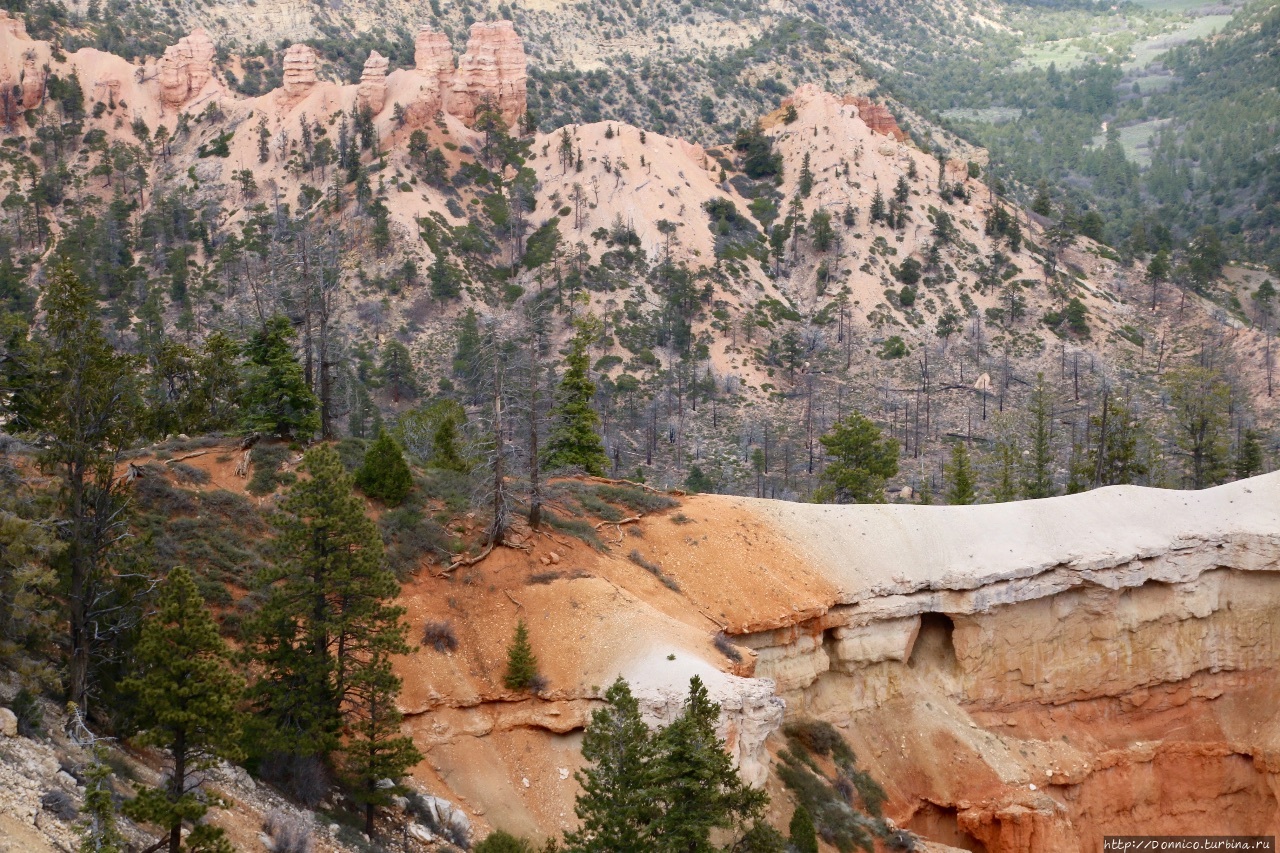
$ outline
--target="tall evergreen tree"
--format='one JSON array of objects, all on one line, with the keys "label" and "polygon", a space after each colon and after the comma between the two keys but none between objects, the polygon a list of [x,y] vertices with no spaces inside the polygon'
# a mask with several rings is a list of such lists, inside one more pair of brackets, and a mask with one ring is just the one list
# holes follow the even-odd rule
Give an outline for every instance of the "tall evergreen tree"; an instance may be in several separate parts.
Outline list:
[{"label": "tall evergreen tree", "polygon": [[254,623],[248,655],[262,667],[262,674],[249,693],[259,713],[255,720],[262,751],[298,756],[327,756],[337,745],[342,713],[352,689],[352,678],[384,655],[404,652],[403,610],[388,603],[399,592],[395,576],[383,565],[383,545],[376,524],[368,518],[336,451],[326,444],[308,451],[300,469],[310,476],[294,485],[282,500],[278,536],[279,562],[263,576],[268,595]]},{"label": "tall evergreen tree", "polygon": [[113,795],[112,771],[106,760],[105,749],[99,745],[93,748],[94,761],[85,769],[85,790],[82,820],[76,827],[81,840],[77,853],[123,853],[127,848],[125,839],[116,824],[116,808]]},{"label": "tall evergreen tree", "polygon": [[1022,490],[1023,497],[1030,499],[1050,497],[1055,493],[1053,474],[1054,456],[1051,438],[1052,416],[1052,397],[1044,376],[1041,372],[1037,377],[1037,383],[1032,392],[1029,408],[1031,433],[1030,437],[1031,449],[1025,472]]},{"label": "tall evergreen tree", "polygon": [[887,211],[884,196],[877,184],[869,210],[869,218],[872,223],[878,222],[884,219]]},{"label": "tall evergreen tree", "polygon": [[806,151],[803,157],[801,168],[798,178],[798,191],[801,197],[808,197],[813,189],[814,177],[811,168],[811,156],[809,151]]},{"label": "tall evergreen tree", "polygon": [[61,513],[65,521],[58,532],[67,546],[58,560],[68,606],[70,659],[67,690],[69,699],[83,708],[90,689],[90,666],[96,634],[90,626],[111,585],[109,551],[121,532],[123,503],[115,467],[121,452],[135,437],[142,418],[138,390],[134,382],[135,360],[116,352],[103,334],[93,293],[68,264],[59,265],[44,293],[43,305],[47,312],[46,335],[31,349],[38,381],[27,389],[32,395],[25,407],[42,448],[40,460],[43,467],[56,472],[61,482]]},{"label": "tall evergreen tree", "polygon": [[1252,429],[1245,429],[1238,442],[1234,464],[1234,474],[1239,479],[1244,479],[1254,476],[1262,471],[1263,465],[1263,452],[1258,433]]},{"label": "tall evergreen tree", "polygon": [[[143,732],[138,738],[140,744],[163,747],[170,755],[174,764],[164,787],[146,788],[125,808],[131,817],[166,828],[169,853],[183,851],[182,823],[197,823],[209,808],[191,783],[193,774],[212,766],[218,759],[239,760],[240,719],[237,707],[245,683],[232,667],[230,654],[187,568],[173,568],[160,590],[156,613],[145,621],[134,654],[139,672],[121,683],[122,691],[133,696],[136,719]],[[186,840],[185,850],[230,850],[220,829],[207,825],[197,825]]]},{"label": "tall evergreen tree", "polygon": [[417,395],[418,389],[417,377],[410,350],[398,340],[390,339],[383,348],[379,370],[382,380],[391,393],[393,402],[399,403],[402,398],[411,399]]},{"label": "tall evergreen tree", "polygon": [[1200,489],[1222,482],[1228,472],[1229,458],[1227,429],[1230,400],[1230,388],[1220,373],[1212,368],[1195,365],[1171,371],[1167,377],[1176,445],[1185,461],[1186,481],[1191,488]]},{"label": "tall evergreen tree", "polygon": [[[352,675],[347,717],[350,735],[343,747],[343,771],[354,798],[365,810],[365,833],[373,838],[377,808],[391,804],[393,797],[406,791],[398,782],[413,765],[424,759],[410,738],[400,734],[401,713],[395,702],[402,681],[393,673],[386,650],[378,649],[368,663]],[[385,778],[398,783],[388,787],[381,785]]]},{"label": "tall evergreen tree", "polygon": [[747,823],[760,816],[768,802],[766,794],[747,785],[740,778],[716,730],[721,707],[711,701],[706,688],[698,676],[693,675],[683,713],[656,737],[658,756],[653,763],[654,794],[663,809],[651,826],[656,848],[674,853],[711,853],[716,850],[709,838],[714,830],[744,830]]},{"label": "tall evergreen tree", "polygon": [[1139,445],[1144,435],[1143,426],[1130,407],[1124,401],[1116,399],[1109,389],[1104,389],[1099,411],[1091,416],[1090,423],[1094,440],[1089,452],[1090,477],[1096,486],[1131,484],[1148,473]]},{"label": "tall evergreen tree", "polygon": [[967,446],[964,442],[957,442],[952,448],[950,464],[944,470],[947,480],[947,503],[954,505],[972,505],[976,499],[975,483]]},{"label": "tall evergreen tree", "polygon": [[608,465],[608,458],[602,441],[597,431],[599,417],[592,405],[595,387],[588,374],[589,360],[587,349],[594,333],[586,324],[580,324],[577,332],[571,341],[566,359],[566,370],[558,388],[552,415],[553,423],[543,463],[546,470],[574,466],[584,469],[589,474],[602,476]]},{"label": "tall evergreen tree", "polygon": [[276,315],[269,319],[245,347],[249,362],[249,375],[245,385],[244,402],[246,425],[251,429],[291,439],[307,439],[319,429],[319,401],[306,383],[301,365],[293,353],[291,342],[295,335],[291,322],[284,316]]},{"label": "tall evergreen tree", "polygon": [[582,788],[575,805],[575,811],[582,824],[578,829],[565,835],[566,853],[646,853],[654,848],[649,828],[657,814],[657,804],[652,798],[654,746],[650,731],[641,719],[638,702],[620,676],[604,695],[605,707],[594,712],[583,736],[582,753],[591,766],[575,774]]}]

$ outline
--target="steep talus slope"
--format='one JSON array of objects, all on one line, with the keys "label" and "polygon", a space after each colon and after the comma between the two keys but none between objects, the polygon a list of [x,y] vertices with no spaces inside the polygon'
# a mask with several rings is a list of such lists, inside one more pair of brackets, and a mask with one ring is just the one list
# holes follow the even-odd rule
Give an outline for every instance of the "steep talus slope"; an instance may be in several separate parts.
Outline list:
[{"label": "steep talus slope", "polygon": [[[531,552],[499,552],[471,576],[422,579],[405,592],[411,620],[452,619],[467,632],[451,656],[424,649],[402,663],[412,730],[429,757],[418,774],[429,787],[444,787],[483,821],[543,834],[571,824],[578,732],[607,684],[619,673],[637,684],[651,720],[663,719],[664,703],[694,671],[710,679],[726,709],[724,729],[744,770],[786,799],[767,768],[766,736],[787,716],[818,716],[840,725],[865,765],[890,793],[890,816],[923,836],[964,849],[995,851],[1092,850],[1104,832],[1271,832],[1276,827],[1280,732],[1267,711],[1279,696],[1280,474],[1195,493],[1121,487],[1043,501],[971,507],[817,506],[710,496],[687,498],[678,513],[645,517],[632,534],[610,534],[606,552],[535,537]],[[517,616],[527,621],[551,686],[539,701],[509,694],[499,686],[507,640]],[[710,643],[716,630],[724,628],[745,658],[735,665]],[[623,555],[630,551],[658,569],[668,585]]]}]

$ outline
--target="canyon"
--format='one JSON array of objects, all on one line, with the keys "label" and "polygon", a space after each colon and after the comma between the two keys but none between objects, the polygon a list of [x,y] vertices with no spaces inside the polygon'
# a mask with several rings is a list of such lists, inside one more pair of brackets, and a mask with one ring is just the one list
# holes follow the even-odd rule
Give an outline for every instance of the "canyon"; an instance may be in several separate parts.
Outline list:
[{"label": "canyon", "polygon": [[[627,677],[654,725],[673,719],[692,674],[702,678],[723,710],[720,732],[745,778],[771,792],[778,826],[789,818],[788,795],[774,771],[785,721],[813,717],[834,723],[889,794],[888,815],[938,845],[986,853],[1094,851],[1107,833],[1274,832],[1280,827],[1280,730],[1276,728],[1280,547],[1280,475],[1272,474],[1197,493],[1118,487],[1048,500],[971,507],[821,506],[717,496],[682,497],[679,506],[606,531],[606,547],[525,531],[528,549],[499,549],[481,564],[453,573],[420,571],[400,596],[411,625],[448,620],[460,635],[456,652],[420,649],[398,661],[407,729],[428,758],[413,771],[419,788],[456,803],[472,824],[546,837],[571,826],[582,730],[613,678]],[[318,52],[302,43],[284,51],[282,87],[256,98],[233,96],[219,79],[214,44],[200,29],[141,66],[87,47],[56,61],[48,43],[30,39],[19,22],[0,11],[0,79],[8,113],[40,108],[49,73],[77,74],[95,114],[89,125],[120,140],[139,120],[153,128],[195,117],[171,154],[148,162],[157,186],[181,185],[202,200],[233,198],[233,169],[293,199],[305,189],[296,151],[304,119],[335,125],[354,105],[370,112],[398,191],[387,200],[397,251],[353,262],[381,274],[410,258],[430,264],[421,223],[468,224],[457,199],[411,177],[407,139],[418,129],[444,148],[451,169],[482,144],[476,110],[487,101],[514,127],[527,106],[525,49],[510,22],[476,23],[457,65],[447,35],[425,28],[416,36],[414,68],[398,68],[374,51],[356,85],[328,81]],[[983,152],[940,163],[911,144],[883,104],[803,85],[763,124],[787,164],[781,194],[799,199],[799,163],[810,164],[814,182],[800,212],[866,210],[871,194],[919,170],[905,224],[890,235],[850,230],[833,265],[867,321],[861,332],[868,350],[882,324],[914,343],[938,337],[887,298],[893,257],[924,253],[932,240],[943,177],[965,184],[966,198],[954,209],[961,247],[945,250],[956,269],[930,293],[944,309],[969,298],[974,317],[999,308],[1001,296],[979,286],[972,261],[1002,247],[981,226],[996,202],[967,171]],[[751,203],[721,173],[723,152],[611,121],[568,128],[582,170],[555,161],[560,131],[534,136],[528,166],[537,176],[535,228],[551,223],[595,260],[608,248],[585,236],[625,221],[650,257],[659,257],[667,228],[678,229],[684,259],[721,268],[707,202]],[[1122,299],[1138,278],[1085,238],[1062,254],[1076,270],[1096,337],[1071,344],[1086,356],[1141,352],[1123,342],[1140,309]],[[726,312],[745,318],[762,295],[815,312],[820,306],[819,259],[807,255],[787,280],[743,259],[740,279],[715,292]],[[506,648],[517,618],[525,620],[550,687],[536,698],[501,686]],[[990,390],[990,375],[966,376],[960,355],[957,404],[933,411],[941,432],[961,436],[975,388]],[[760,386],[774,374],[750,365],[723,333],[709,347],[715,372]],[[455,318],[435,306],[414,347],[445,339]],[[379,316],[392,329],[415,307],[398,292]],[[1042,259],[1025,246],[1009,253],[1026,275],[1038,277]],[[1056,340],[1023,362],[1027,375],[1059,358]],[[1029,314],[1059,305],[1028,280]],[[592,197],[576,227],[564,211],[575,192]],[[226,158],[205,156],[204,147],[233,132]],[[222,227],[248,218],[245,205],[229,205]],[[593,292],[585,305],[603,315],[611,296]],[[273,140],[265,158],[259,154],[258,121]],[[531,289],[544,281],[528,269],[518,273]],[[1027,217],[1028,238],[1045,230]]]}]

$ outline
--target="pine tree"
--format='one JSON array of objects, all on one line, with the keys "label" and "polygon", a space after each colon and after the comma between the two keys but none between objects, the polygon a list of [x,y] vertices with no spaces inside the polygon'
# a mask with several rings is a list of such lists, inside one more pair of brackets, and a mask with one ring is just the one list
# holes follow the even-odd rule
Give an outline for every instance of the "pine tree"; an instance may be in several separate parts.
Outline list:
[{"label": "pine tree", "polygon": [[103,747],[95,746],[93,752],[94,760],[85,770],[85,792],[82,813],[83,821],[76,827],[81,841],[77,853],[122,853],[127,849],[125,840],[116,825],[116,813],[112,790],[112,770],[106,762],[106,754]]},{"label": "pine tree", "polygon": [[909,200],[910,194],[910,188],[905,176],[900,176],[895,187],[894,198],[899,204],[904,204]]},{"label": "pine tree", "polygon": [[[164,788],[146,788],[125,809],[135,819],[165,827],[169,836],[167,850],[177,853],[183,848],[181,829],[184,822],[196,823],[209,808],[190,784],[193,774],[212,766],[220,759],[239,760],[240,720],[237,707],[244,685],[242,677],[231,667],[230,654],[188,570],[180,566],[173,569],[160,589],[156,613],[145,620],[134,654],[139,674],[122,681],[121,690],[134,698],[134,712],[142,733],[137,739],[142,745],[159,746],[169,752],[174,765]],[[186,844],[191,850],[198,839],[205,849],[217,849],[222,830],[209,826],[197,826]]]},{"label": "pine tree", "polygon": [[433,298],[441,302],[457,298],[461,292],[457,274],[449,264],[446,251],[442,248],[437,252],[429,271],[430,292]]},{"label": "pine tree", "polygon": [[856,412],[839,421],[819,440],[832,459],[820,476],[822,484],[816,496],[819,501],[841,503],[880,503],[884,501],[883,491],[886,480],[896,474],[898,469],[898,441],[893,438],[883,438],[880,429],[866,417]]},{"label": "pine tree", "polygon": [[400,780],[413,765],[424,759],[410,737],[400,735],[401,714],[395,701],[402,682],[394,674],[385,651],[378,650],[371,661],[352,676],[347,721],[351,736],[343,746],[343,772],[355,800],[365,808],[365,833],[374,838],[376,812],[379,807],[390,804],[394,796],[404,793],[405,789],[397,784],[385,788],[380,783],[385,779]]},{"label": "pine tree", "polygon": [[1017,467],[1019,463],[1018,447],[1016,441],[1010,437],[1005,437],[997,441],[994,452],[996,465],[996,481],[992,494],[993,500],[997,502],[1009,502],[1018,499]]},{"label": "pine tree", "polygon": [[317,398],[305,381],[302,367],[292,351],[291,341],[295,335],[291,322],[284,316],[276,315],[269,319],[246,346],[246,354],[249,360],[249,375],[246,383],[243,402],[246,424],[250,429],[292,439],[306,439],[320,428]]},{"label": "pine tree", "polygon": [[1100,410],[1090,417],[1091,431],[1095,439],[1090,448],[1088,456],[1089,478],[1094,484],[1103,486],[1135,483],[1149,472],[1138,447],[1144,438],[1144,428],[1127,403],[1116,399],[1109,389],[1104,388]]},{"label": "pine tree", "polygon": [[262,674],[249,693],[258,712],[254,720],[263,754],[280,753],[297,756],[325,756],[336,747],[343,709],[347,707],[353,680],[383,654],[405,653],[403,610],[388,603],[399,592],[395,577],[383,564],[383,544],[376,524],[368,518],[336,451],[326,444],[308,451],[300,469],[310,477],[295,484],[282,500],[277,543],[280,562],[261,578],[269,594],[252,626],[248,656],[262,668]]},{"label": "pine tree", "polygon": [[538,672],[538,663],[531,646],[525,622],[519,619],[512,642],[508,649],[507,669],[504,678],[504,684],[509,690],[531,690],[539,693],[542,679]]},{"label": "pine tree", "polygon": [[553,423],[543,463],[545,469],[580,467],[589,474],[602,476],[608,465],[608,457],[597,429],[599,417],[592,405],[595,387],[588,374],[589,361],[587,347],[593,335],[592,330],[583,322],[571,342],[566,360],[566,370],[557,391],[555,405],[551,414]]},{"label": "pine tree", "polygon": [[1235,476],[1239,479],[1244,479],[1254,476],[1262,471],[1263,463],[1263,453],[1258,433],[1252,429],[1246,429],[1239,440],[1234,465]]},{"label": "pine tree", "polygon": [[816,831],[812,818],[808,810],[802,805],[797,805],[789,825],[790,846],[798,853],[818,853],[819,849],[817,840]]},{"label": "pine tree", "polygon": [[768,800],[764,792],[753,789],[742,781],[716,732],[720,709],[710,698],[700,678],[696,675],[691,679],[689,696],[681,716],[660,732],[655,741],[660,754],[653,763],[653,792],[663,811],[653,822],[652,833],[657,849],[695,853],[711,853],[717,849],[709,841],[713,830],[740,830],[751,820],[760,816]]},{"label": "pine tree", "polygon": [[811,169],[811,156],[809,151],[806,151],[803,158],[801,168],[798,179],[798,190],[800,195],[807,198],[811,193],[813,187],[814,179]]},{"label": "pine tree", "polygon": [[412,399],[418,392],[417,378],[410,350],[398,340],[390,339],[383,348],[379,370],[383,381],[392,394],[393,402],[398,403],[404,398]]},{"label": "pine tree", "polygon": [[947,502],[952,505],[971,505],[976,501],[975,485],[967,445],[963,442],[957,442],[952,448],[950,465],[943,470],[947,480]]},{"label": "pine tree", "polygon": [[260,163],[266,163],[270,158],[269,142],[271,138],[271,134],[267,127],[267,120],[264,114],[260,119],[257,127],[258,139],[258,150]]},{"label": "pine tree", "polygon": [[886,206],[884,197],[880,189],[877,184],[871,204],[869,216],[872,223],[878,222],[884,219],[886,215]]},{"label": "pine tree", "polygon": [[119,454],[136,436],[143,415],[134,376],[139,367],[134,359],[116,352],[104,334],[97,313],[97,298],[89,286],[82,282],[68,262],[56,269],[43,294],[42,306],[46,311],[46,335],[28,347],[32,383],[18,389],[27,398],[18,405],[43,447],[39,462],[44,469],[56,472],[60,482],[60,509],[63,521],[58,534],[66,546],[57,561],[68,603],[70,655],[67,698],[84,709],[90,682],[91,649],[100,633],[91,628],[95,612],[111,588],[111,575],[107,563],[111,547],[122,532],[120,481],[115,472]]},{"label": "pine tree", "polygon": [[814,249],[819,252],[827,252],[835,241],[835,233],[832,227],[832,216],[827,210],[819,210],[814,212],[810,224],[810,228]]},{"label": "pine tree", "polygon": [[1044,375],[1040,372],[1037,376],[1037,383],[1032,392],[1029,410],[1031,421],[1031,453],[1027,462],[1022,491],[1024,498],[1033,499],[1051,497],[1055,492],[1053,473],[1054,456],[1051,442],[1052,400]]},{"label": "pine tree", "polygon": [[1228,413],[1231,400],[1230,388],[1220,373],[1210,367],[1189,366],[1169,373],[1165,380],[1168,386],[1177,447],[1185,459],[1187,483],[1196,490],[1221,482],[1229,470],[1228,437]]},{"label": "pine tree", "polygon": [[397,506],[409,495],[414,485],[412,474],[399,445],[388,432],[383,431],[366,451],[362,464],[355,474],[355,483],[364,494],[389,506]]},{"label": "pine tree", "polygon": [[651,796],[654,750],[653,737],[641,718],[638,704],[625,681],[620,676],[604,694],[605,707],[594,712],[583,736],[582,753],[591,766],[575,774],[582,788],[575,805],[575,811],[582,824],[578,829],[565,835],[566,853],[646,853],[654,847],[648,830],[657,815],[656,804]]},{"label": "pine tree", "polygon": [[1049,195],[1049,190],[1047,182],[1041,180],[1037,186],[1037,194],[1031,206],[1032,211],[1041,216],[1047,217],[1051,215],[1052,211],[1052,201]]}]

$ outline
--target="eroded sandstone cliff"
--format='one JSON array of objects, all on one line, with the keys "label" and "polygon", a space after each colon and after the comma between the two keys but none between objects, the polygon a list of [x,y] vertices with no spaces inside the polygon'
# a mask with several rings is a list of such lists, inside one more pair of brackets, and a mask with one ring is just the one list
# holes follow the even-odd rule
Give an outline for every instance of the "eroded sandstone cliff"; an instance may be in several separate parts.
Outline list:
[{"label": "eroded sandstone cliff", "polygon": [[[684,500],[681,524],[661,515],[644,519],[627,543],[680,588],[676,593],[626,558],[556,545],[568,570],[547,586],[537,581],[546,547],[504,556],[485,573],[493,587],[451,589],[454,612],[483,613],[455,659],[417,654],[403,668],[415,735],[429,756],[420,778],[449,791],[481,820],[543,834],[571,825],[578,737],[604,688],[620,673],[635,684],[652,723],[670,718],[693,671],[710,680],[726,711],[721,728],[745,773],[787,802],[768,766],[783,716],[826,718],[842,729],[864,765],[890,792],[889,817],[934,842],[987,853],[1093,851],[1106,833],[1275,832],[1280,781],[1280,732],[1270,713],[1280,695],[1274,669],[1280,656],[1280,474],[1195,493],[1121,487],[1052,500],[977,507],[830,507],[707,496]],[[507,695],[495,685],[511,623],[520,613],[527,621],[553,688],[541,701]],[[448,614],[433,580],[424,580],[407,595],[412,619]],[[722,628],[744,654],[736,663],[708,642]]]}]

